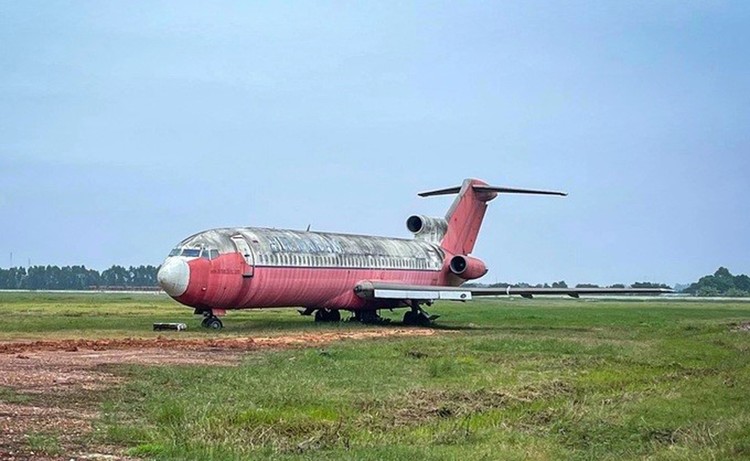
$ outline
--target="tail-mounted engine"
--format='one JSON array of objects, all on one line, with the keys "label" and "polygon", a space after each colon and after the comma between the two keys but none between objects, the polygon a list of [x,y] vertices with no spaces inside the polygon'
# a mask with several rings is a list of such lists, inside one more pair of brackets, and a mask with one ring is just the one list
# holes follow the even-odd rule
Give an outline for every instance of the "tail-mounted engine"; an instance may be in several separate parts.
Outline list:
[{"label": "tail-mounted engine", "polygon": [[440,243],[447,232],[448,224],[444,218],[438,218],[419,215],[413,215],[407,219],[406,224],[409,231],[413,233],[416,239],[418,239],[434,243]]},{"label": "tail-mounted engine", "polygon": [[484,262],[474,257],[461,255],[456,255],[451,258],[449,268],[452,273],[464,280],[471,280],[479,278],[486,274],[488,270]]}]

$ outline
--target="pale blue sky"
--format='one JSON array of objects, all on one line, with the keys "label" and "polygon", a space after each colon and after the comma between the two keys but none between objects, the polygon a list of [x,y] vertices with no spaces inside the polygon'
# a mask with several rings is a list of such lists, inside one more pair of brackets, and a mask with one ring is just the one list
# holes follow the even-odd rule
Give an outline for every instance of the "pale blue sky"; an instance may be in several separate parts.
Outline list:
[{"label": "pale blue sky", "polygon": [[404,221],[412,213],[443,215],[451,198],[418,199],[418,191],[459,184],[464,177],[479,177],[495,185],[568,190],[570,197],[503,196],[492,203],[475,251],[491,268],[485,281],[554,281],[611,283],[650,279],[671,283],[692,281],[724,264],[734,272],[750,271],[750,3],[713,1],[388,3],[384,2],[0,2],[0,266],[7,268],[11,251],[17,264],[82,264],[102,270],[112,264],[159,264],[171,247],[185,236],[207,228],[240,225],[300,228],[407,237]]}]

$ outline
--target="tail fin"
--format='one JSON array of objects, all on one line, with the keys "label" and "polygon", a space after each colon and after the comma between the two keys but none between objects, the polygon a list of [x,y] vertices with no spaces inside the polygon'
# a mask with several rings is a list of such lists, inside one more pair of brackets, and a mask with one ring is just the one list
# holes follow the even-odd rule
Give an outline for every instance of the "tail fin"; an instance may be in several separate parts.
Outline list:
[{"label": "tail fin", "polygon": [[566,196],[566,193],[560,192],[511,188],[490,186],[483,181],[476,179],[466,179],[460,187],[453,187],[420,193],[419,196],[426,197],[439,195],[458,194],[452,205],[448,211],[445,218],[448,224],[447,231],[440,245],[451,253],[465,255],[472,252],[487,208],[487,203],[493,199],[500,193],[515,193]]}]

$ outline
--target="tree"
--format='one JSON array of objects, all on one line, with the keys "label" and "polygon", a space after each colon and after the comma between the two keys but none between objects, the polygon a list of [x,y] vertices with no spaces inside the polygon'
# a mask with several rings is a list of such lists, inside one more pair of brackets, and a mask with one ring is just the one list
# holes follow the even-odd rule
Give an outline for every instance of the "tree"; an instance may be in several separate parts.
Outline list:
[{"label": "tree", "polygon": [[716,270],[714,274],[702,277],[696,282],[687,287],[684,292],[700,296],[725,296],[742,297],[750,295],[750,277],[744,274],[733,276],[729,270],[725,267],[721,267]]}]

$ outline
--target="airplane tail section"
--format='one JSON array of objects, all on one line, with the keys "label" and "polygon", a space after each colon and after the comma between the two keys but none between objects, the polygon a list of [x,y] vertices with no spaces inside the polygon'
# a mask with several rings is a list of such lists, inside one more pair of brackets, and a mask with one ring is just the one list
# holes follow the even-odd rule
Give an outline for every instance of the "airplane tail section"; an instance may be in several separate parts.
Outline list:
[{"label": "airplane tail section", "polygon": [[476,179],[465,179],[461,186],[447,188],[420,193],[419,196],[424,197],[441,195],[458,194],[446,215],[447,229],[440,245],[448,251],[454,254],[466,255],[472,252],[487,208],[487,203],[495,198],[498,194],[507,193],[524,194],[555,195],[564,196],[568,194],[562,192],[522,189],[491,186],[483,181]]}]

